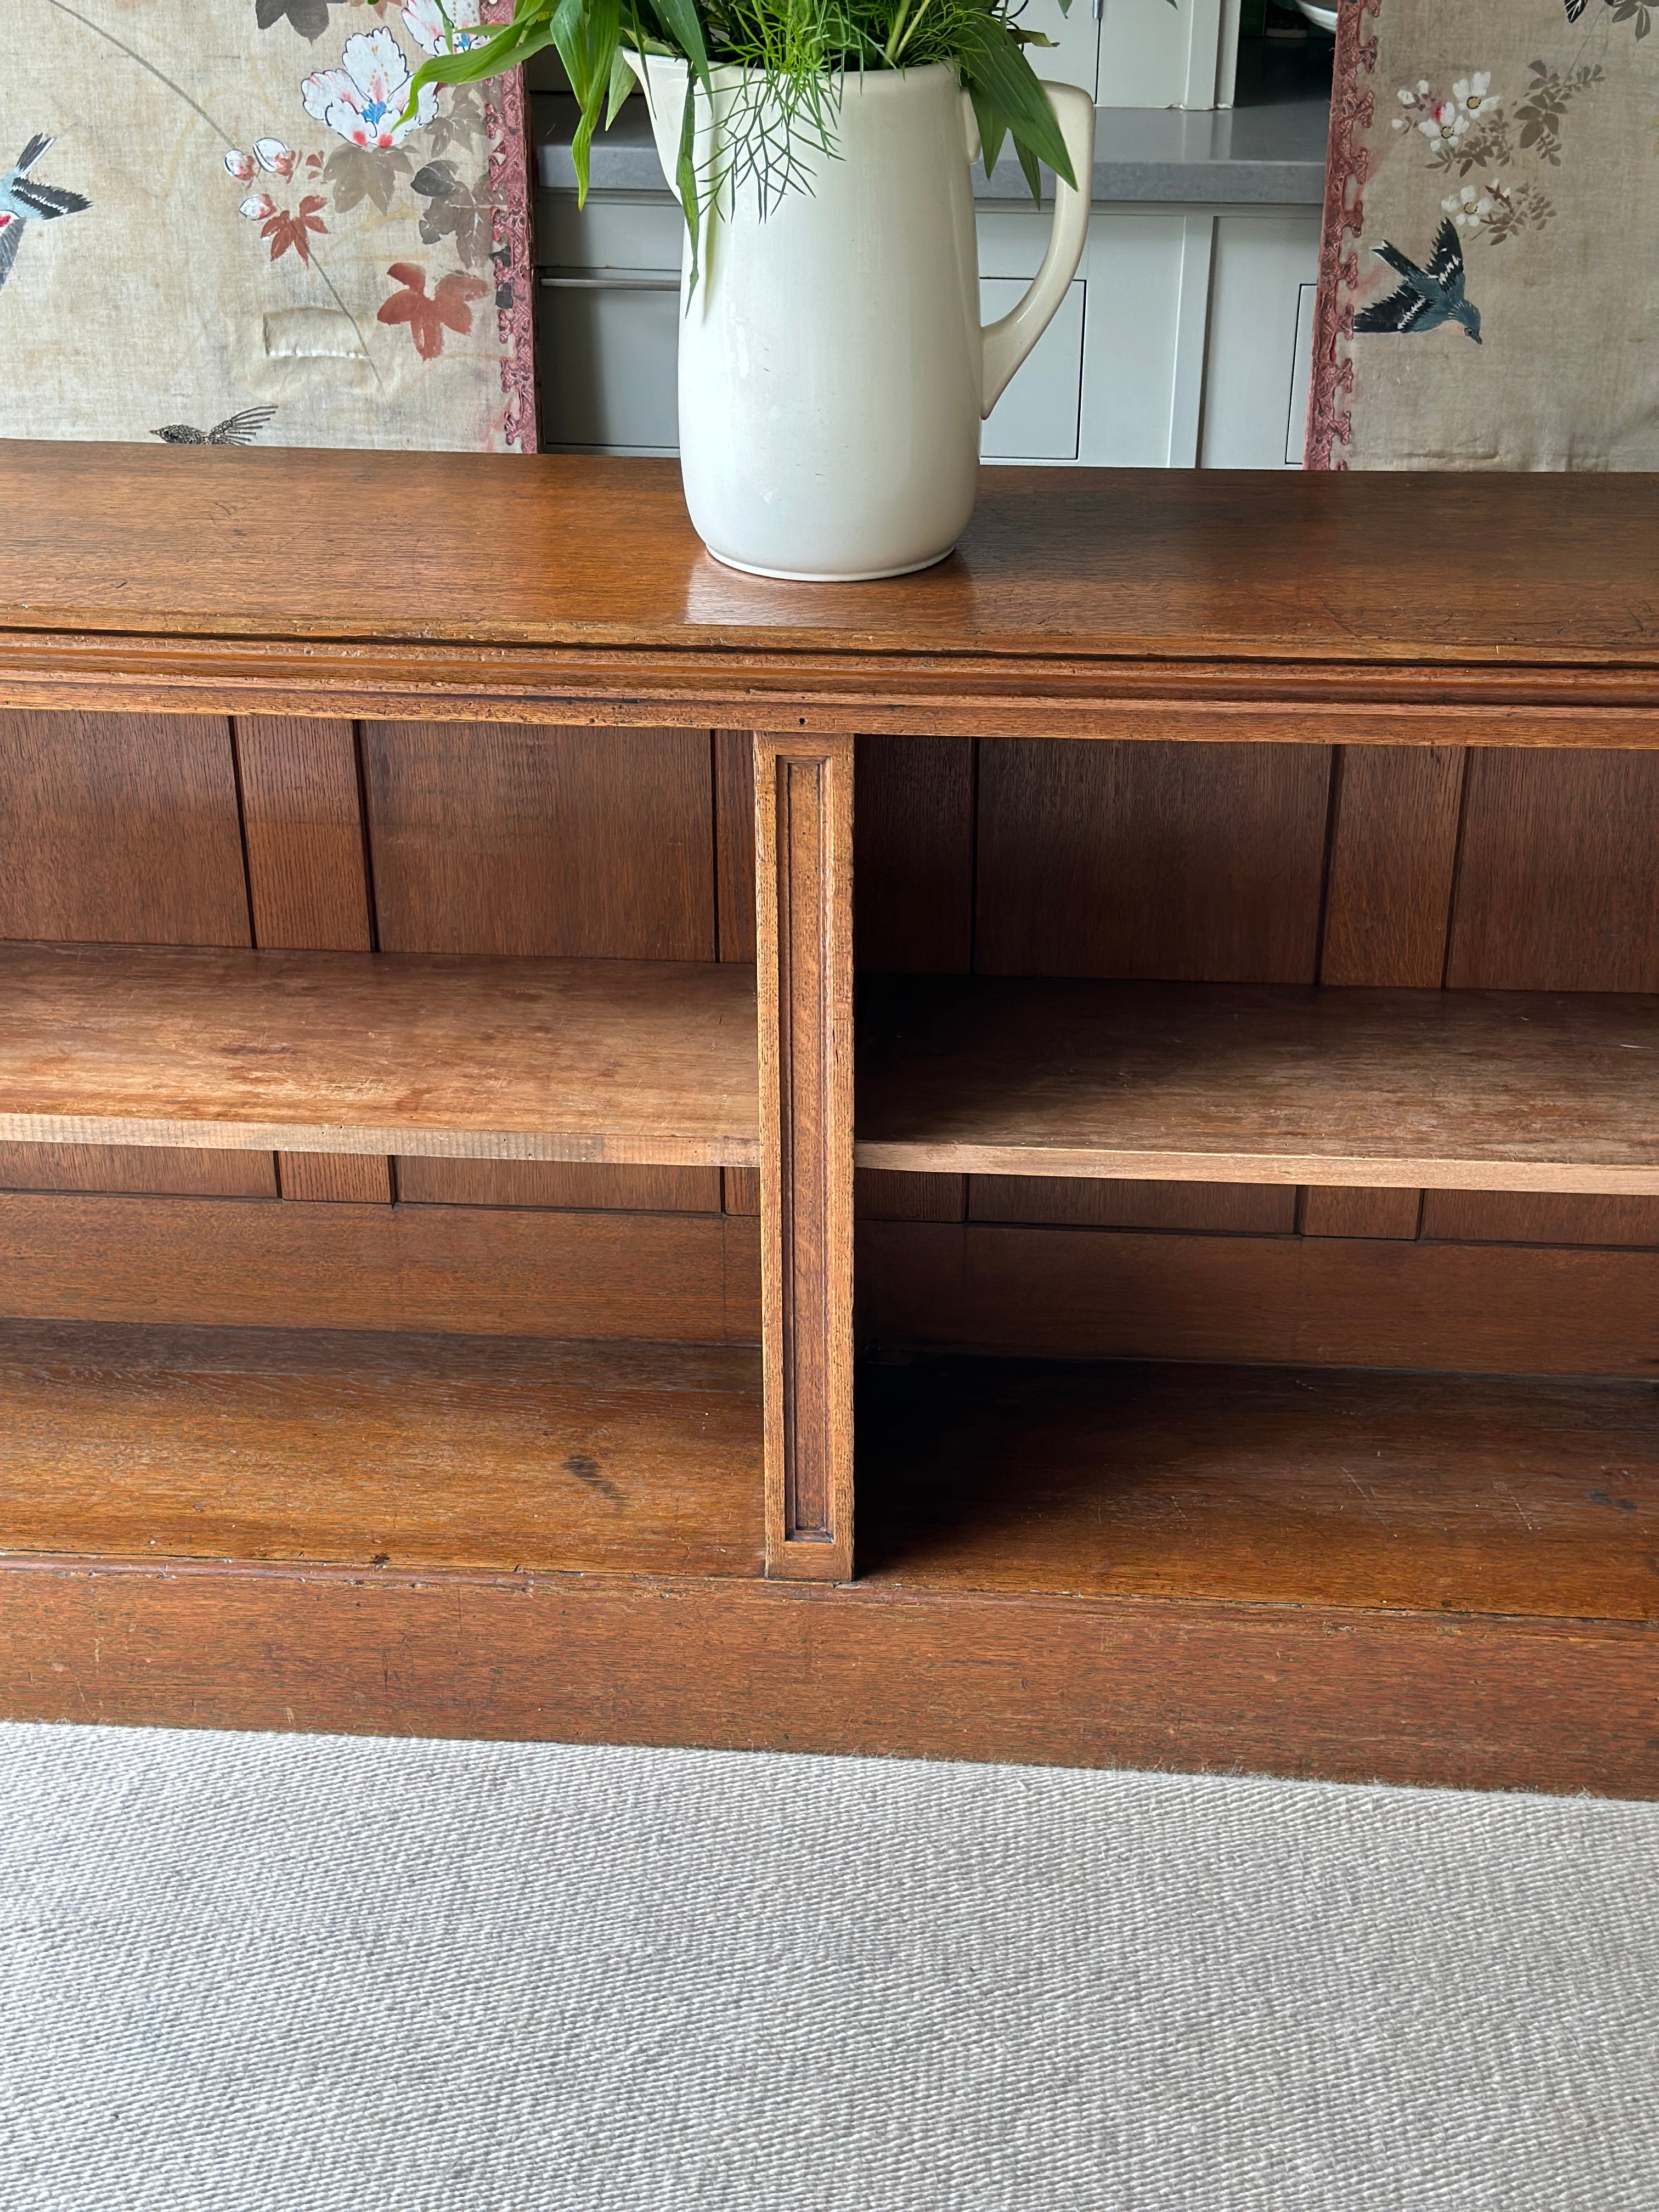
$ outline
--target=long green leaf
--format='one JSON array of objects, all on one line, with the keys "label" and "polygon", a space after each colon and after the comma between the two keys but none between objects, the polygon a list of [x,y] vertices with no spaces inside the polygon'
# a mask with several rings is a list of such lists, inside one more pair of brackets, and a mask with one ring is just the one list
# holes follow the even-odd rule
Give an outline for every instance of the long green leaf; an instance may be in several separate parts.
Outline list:
[{"label": "long green leaf", "polygon": [[694,72],[688,69],[676,174],[681,201],[690,236],[690,270],[687,294],[688,304],[698,283],[701,222],[694,149],[696,120],[695,102],[696,82]]},{"label": "long green leaf", "polygon": [[702,21],[694,0],[652,0],[653,7],[670,42],[690,60],[691,76],[701,80],[712,94],[711,65]]},{"label": "long green leaf", "polygon": [[963,44],[961,62],[984,137],[984,116],[988,113],[1024,148],[1045,162],[1066,182],[1075,188],[1077,182],[1054,112],[1018,45],[997,19],[987,14]]},{"label": "long green leaf", "polygon": [[1006,134],[1006,126],[999,112],[988,101],[970,81],[967,86],[981,137],[983,163],[988,178],[994,167]]},{"label": "long green leaf", "polygon": [[584,204],[588,187],[591,140],[612,84],[614,64],[617,58],[621,27],[619,0],[559,0],[551,20],[551,34],[581,110],[572,143],[572,158],[577,178],[579,206]]},{"label": "long green leaf", "polygon": [[552,42],[550,19],[554,10],[550,0],[523,0],[514,19],[483,44],[464,52],[442,52],[423,62],[412,78],[408,104],[400,121],[411,121],[417,112],[420,93],[428,85],[455,85],[483,81],[517,66]]},{"label": "long green leaf", "polygon": [[619,44],[612,61],[605,126],[608,131],[625,101],[637,88],[637,79],[623,48]]}]

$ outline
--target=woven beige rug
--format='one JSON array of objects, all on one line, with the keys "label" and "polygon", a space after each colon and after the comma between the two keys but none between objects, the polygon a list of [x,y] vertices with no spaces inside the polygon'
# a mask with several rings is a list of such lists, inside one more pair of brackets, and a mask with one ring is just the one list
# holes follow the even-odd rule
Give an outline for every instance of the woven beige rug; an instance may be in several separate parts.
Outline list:
[{"label": "woven beige rug", "polygon": [[1659,0],[1341,0],[1307,456],[1310,467],[1509,469],[1659,469]]},{"label": "woven beige rug", "polygon": [[723,1753],[0,1727],[0,2205],[7,2212],[1650,2212],[1659,2200],[1659,1806],[1255,1781]]}]

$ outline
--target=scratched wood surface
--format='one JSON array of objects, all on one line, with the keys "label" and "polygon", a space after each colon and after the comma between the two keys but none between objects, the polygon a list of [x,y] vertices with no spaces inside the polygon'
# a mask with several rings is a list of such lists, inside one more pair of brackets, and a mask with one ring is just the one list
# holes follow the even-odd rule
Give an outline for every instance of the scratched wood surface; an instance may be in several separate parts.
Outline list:
[{"label": "scratched wood surface", "polygon": [[757,1157],[754,980],[748,968],[716,963],[519,960],[399,954],[188,951],[62,945],[0,947],[0,1136],[382,1154],[751,1164]]},{"label": "scratched wood surface", "polygon": [[[628,644],[766,643],[783,649],[903,644],[957,651],[1074,649],[1115,655],[1192,653],[1352,660],[1659,663],[1644,549],[1659,512],[1653,478],[1624,473],[1561,478],[1164,471],[986,470],[977,513],[956,557],[919,576],[830,590],[750,579],[708,561],[690,529],[672,462],[13,443],[0,452],[0,629],[25,632],[62,623],[90,630],[422,643],[432,640]],[[418,501],[422,526],[388,593],[379,553],[359,518]],[[248,564],[246,546],[286,536],[307,545],[305,562]],[[480,588],[479,513],[489,510],[491,546],[511,547]],[[1490,585],[1490,547],[1505,545],[1503,590]]]},{"label": "scratched wood surface", "polygon": [[953,1358],[866,1370],[858,1407],[867,1500],[860,1531],[865,1572],[910,1588],[1021,1590],[1650,1622],[1659,1592],[1659,1396],[1649,1382],[1390,1375],[1334,1369],[1081,1364]]},{"label": "scratched wood surface", "polygon": [[0,1566],[0,1665],[11,1713],[30,1719],[694,1746],[1253,1773],[1652,1798],[1659,1795],[1653,1712],[1659,1686],[1659,1641],[1651,1627],[1283,1607],[911,1589],[876,1583],[841,1587],[734,1577],[444,1577],[283,1568],[63,1569]]},{"label": "scratched wood surface", "polygon": [[370,1567],[758,1574],[761,1564],[759,1357],[753,1349],[551,1343],[546,1339],[12,1322],[0,1324],[0,1554],[324,1562]]},{"label": "scratched wood surface", "polygon": [[871,1169],[1188,1180],[1594,1191],[1659,1196],[1659,997],[1632,994],[1355,990],[931,977],[872,981],[866,994],[856,1158]]}]

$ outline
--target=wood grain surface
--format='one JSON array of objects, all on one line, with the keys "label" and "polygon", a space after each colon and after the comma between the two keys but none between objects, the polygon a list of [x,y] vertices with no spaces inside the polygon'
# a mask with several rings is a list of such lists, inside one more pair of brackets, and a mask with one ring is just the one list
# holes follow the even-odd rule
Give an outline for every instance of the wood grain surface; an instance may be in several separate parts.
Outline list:
[{"label": "wood grain surface", "polygon": [[0,952],[0,1137],[52,1142],[100,1141],[449,1157],[751,1164],[758,1159],[754,986],[747,969],[710,963],[562,962],[317,952],[294,953],[13,945]]},{"label": "wood grain surface", "polygon": [[[0,939],[67,938],[133,944],[247,946],[252,940],[239,823],[236,763],[229,726],[205,716],[0,714]],[[17,1146],[0,1139],[0,1188],[131,1190],[185,1195],[270,1196],[278,1187],[270,1154],[104,1145]]]},{"label": "wood grain surface", "polygon": [[766,1402],[767,1559],[769,1574],[842,1582],[853,1571],[853,1124],[854,1079],[853,891],[855,750],[850,739],[814,740],[757,733],[754,743],[757,967],[760,1031],[762,1276]]},{"label": "wood grain surface", "polygon": [[1659,1377],[1659,1251],[1275,1236],[1099,1232],[1021,1225],[865,1221],[859,1235],[860,1335],[874,1345],[960,1349],[1034,1358],[1160,1359],[1397,1368],[1453,1372]]},{"label": "wood grain surface", "polygon": [[[915,577],[830,589],[754,580],[709,561],[692,532],[672,461],[168,448],[11,441],[0,454],[0,612],[8,629],[36,629],[69,619],[83,629],[423,641],[439,639],[626,643],[741,642],[758,630],[783,647],[909,639],[959,647],[1052,648],[1143,654],[1158,648],[1361,659],[1659,662],[1641,550],[1659,517],[1654,480],[1630,474],[1532,477],[998,468],[983,471],[979,506],[956,557]],[[391,594],[358,526],[366,509],[413,501],[422,511],[421,536]],[[275,526],[308,545],[306,562],[250,568],[244,553]],[[477,592],[478,516],[487,510],[492,538],[514,550]],[[1492,591],[1484,565],[1495,526],[1506,543],[1504,588]],[[1559,578],[1575,578],[1570,619],[1564,620]]]},{"label": "wood grain surface", "polygon": [[[18,1713],[1099,1760],[1659,1795],[1659,1654],[1651,1594],[1659,1203],[1648,1085],[1659,973],[1659,634],[1649,574],[1656,481],[993,471],[958,556],[898,583],[813,590],[734,576],[696,547],[670,464],[10,446],[0,465],[0,937],[101,945],[59,960],[367,965],[383,976],[538,963],[678,963],[718,994],[770,959],[770,1105],[761,1113],[750,1018],[748,1152],[558,1159],[432,1157],[399,1116],[358,1125],[376,1152],[317,1152],[328,1117],[265,1124],[258,1152],[52,1141],[2,1145],[1,1310],[20,1354],[0,1381],[0,1447],[22,1461],[3,1499],[27,1548],[0,1566],[0,1710]],[[895,1090],[903,1156],[860,1170],[860,1330],[891,1355],[865,1392],[860,1583],[817,1589],[789,1577],[851,1572],[851,732],[858,732],[858,963],[933,1002],[1024,1005]],[[434,1067],[479,1129],[503,1120],[476,1021],[403,1082],[423,1128]],[[351,516],[417,471],[422,540],[391,596]],[[1110,1000],[1213,1010],[1101,1055],[1098,1027],[1030,1012]],[[179,1073],[179,994],[157,992],[125,1081]],[[362,1020],[316,1021],[316,1041],[371,1089],[396,1073]],[[1318,1034],[1261,1055],[1261,1006],[1297,1004]],[[247,568],[245,547],[300,530],[316,559]],[[246,1102],[289,1054],[255,1051],[220,1088]],[[480,513],[515,556],[477,591]],[[1076,1364],[1023,1370],[938,1357],[963,1349]]]},{"label": "wood grain surface", "polygon": [[714,1575],[761,1571],[760,1361],[753,1349],[550,1344],[544,1339],[10,1322],[0,1323],[0,1555],[80,1553],[105,1559],[170,1558],[506,1570],[532,1567]]},{"label": "wood grain surface", "polygon": [[981,745],[975,969],[981,975],[1073,975],[1298,983],[1315,981],[1331,757],[1325,745],[1278,745],[1265,752],[1216,746],[1115,744],[1037,745],[992,741]]},{"label": "wood grain surface", "polygon": [[[375,949],[356,733],[349,722],[289,720],[252,716],[239,719],[234,732],[253,944],[262,949],[307,948],[367,952]],[[287,1200],[315,1202],[390,1202],[393,1196],[391,1161],[366,1156],[289,1152],[276,1156],[281,1194]]]},{"label": "wood grain surface", "polygon": [[[1321,982],[1336,987],[1435,988],[1443,981],[1449,917],[1455,892],[1468,751],[1460,745],[1424,750],[1344,746],[1334,754],[1332,818],[1327,847],[1325,907],[1318,969]],[[1419,1233],[1422,1193],[1405,1188],[1310,1187],[1301,1194],[1297,1223],[1303,1235],[1409,1239]]]},{"label": "wood grain surface", "polygon": [[1319,959],[1319,981],[1333,986],[1438,988],[1444,979],[1448,924],[1456,872],[1467,752],[1449,745],[1419,750],[1350,746],[1338,750],[1326,870],[1325,911]]},{"label": "wood grain surface", "polygon": [[597,1340],[756,1344],[760,1337],[759,1248],[755,1220],[720,1215],[381,1205],[283,1206],[276,1203],[70,1194],[0,1194],[0,1316],[264,1328],[362,1329]]},{"label": "wood grain surface", "polygon": [[[0,456],[0,704],[139,706],[165,700],[220,712],[629,722],[1187,738],[1650,746],[1659,741],[1659,658],[1644,554],[1656,507],[1650,478],[1583,474],[1568,480],[1421,476],[990,469],[958,553],[930,572],[890,582],[823,588],[745,578],[710,561],[690,529],[673,464],[584,458],[290,453],[14,442]],[[420,544],[390,595],[355,519],[372,507],[415,500],[423,518]],[[298,534],[312,551],[305,564],[249,570],[245,547]],[[478,514],[515,556],[478,594]],[[1487,583],[1488,547],[1510,548],[1503,592]],[[1561,608],[1562,574],[1576,580],[1570,620]]]},{"label": "wood grain surface", "polygon": [[[893,738],[861,740],[857,747],[854,935],[860,970],[880,973],[969,973],[974,963],[979,745],[963,738]],[[855,1173],[855,1212],[875,1218],[962,1219],[967,1212],[967,1178],[860,1170]]]},{"label": "wood grain surface", "polygon": [[1659,1620],[1659,1392],[1651,1382],[1389,1374],[1328,1369],[1091,1364],[945,1358],[865,1370],[859,1407],[865,1502],[860,1530],[862,1572],[908,1588],[1020,1590],[1570,1619]]},{"label": "wood grain surface", "polygon": [[713,1578],[415,1577],[309,1569],[95,1569],[73,1565],[0,1567],[0,1695],[7,1717],[28,1719],[647,1744],[1274,1774],[1346,1780],[1659,1797],[1659,1638],[1648,1627],[1172,1601],[1095,1600]]},{"label": "wood grain surface", "polygon": [[[1249,748],[1155,744],[1036,745],[988,738],[981,743],[975,864],[975,969],[981,974],[1168,977],[1310,984],[1315,979],[1331,764],[1328,747]],[[1203,1231],[1294,1225],[1294,1200],[1281,1195],[1244,1198],[1236,1187],[1152,1191],[1121,1183],[1004,1176],[968,1182],[969,1216],[1115,1227],[1164,1226]]]},{"label": "wood grain surface", "polygon": [[[374,866],[379,947],[386,951],[707,962],[715,955],[708,733],[648,731],[623,732],[377,723],[362,730],[368,839]],[[422,1154],[398,1161],[398,1194],[407,1201],[650,1210],[718,1210],[720,1173],[711,1167],[441,1160]]]},{"label": "wood grain surface", "polygon": [[1659,1194],[1659,998],[1632,995],[1304,990],[942,977],[866,983],[856,1160],[868,1169],[1182,1180]]},{"label": "wood grain surface", "polygon": [[[1471,755],[1456,896],[1448,945],[1447,978],[1454,987],[1602,991],[1653,988],[1659,968],[1659,761],[1615,755],[1568,760],[1501,753]],[[1425,1194],[1421,1233],[1432,1237],[1507,1237],[1529,1241],[1659,1244],[1659,1201],[1540,1195],[1528,1206],[1504,1194],[1486,1200],[1471,1194],[1452,1203],[1436,1191]]]}]

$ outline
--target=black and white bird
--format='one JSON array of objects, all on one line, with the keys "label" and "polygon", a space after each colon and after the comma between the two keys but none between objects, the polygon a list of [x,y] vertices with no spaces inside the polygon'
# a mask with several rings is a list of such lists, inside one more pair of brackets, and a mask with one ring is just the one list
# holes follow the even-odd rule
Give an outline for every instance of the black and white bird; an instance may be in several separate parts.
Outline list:
[{"label": "black and white bird", "polygon": [[206,432],[184,422],[167,425],[151,433],[163,441],[173,445],[244,446],[255,442],[276,412],[275,405],[262,405],[246,410],[225,419]]},{"label": "black and white bird", "polygon": [[39,182],[30,173],[55,141],[49,136],[36,134],[28,141],[16,163],[0,178],[0,287],[3,287],[10,273],[24,233],[32,221],[45,221],[85,210],[91,203],[80,193]]},{"label": "black and white bird", "polygon": [[1354,331],[1404,333],[1430,331],[1455,321],[1475,343],[1481,343],[1480,310],[1465,298],[1466,270],[1456,226],[1447,217],[1437,234],[1426,268],[1419,268],[1389,241],[1375,246],[1372,252],[1406,280],[1388,297],[1366,306],[1355,315]]}]

